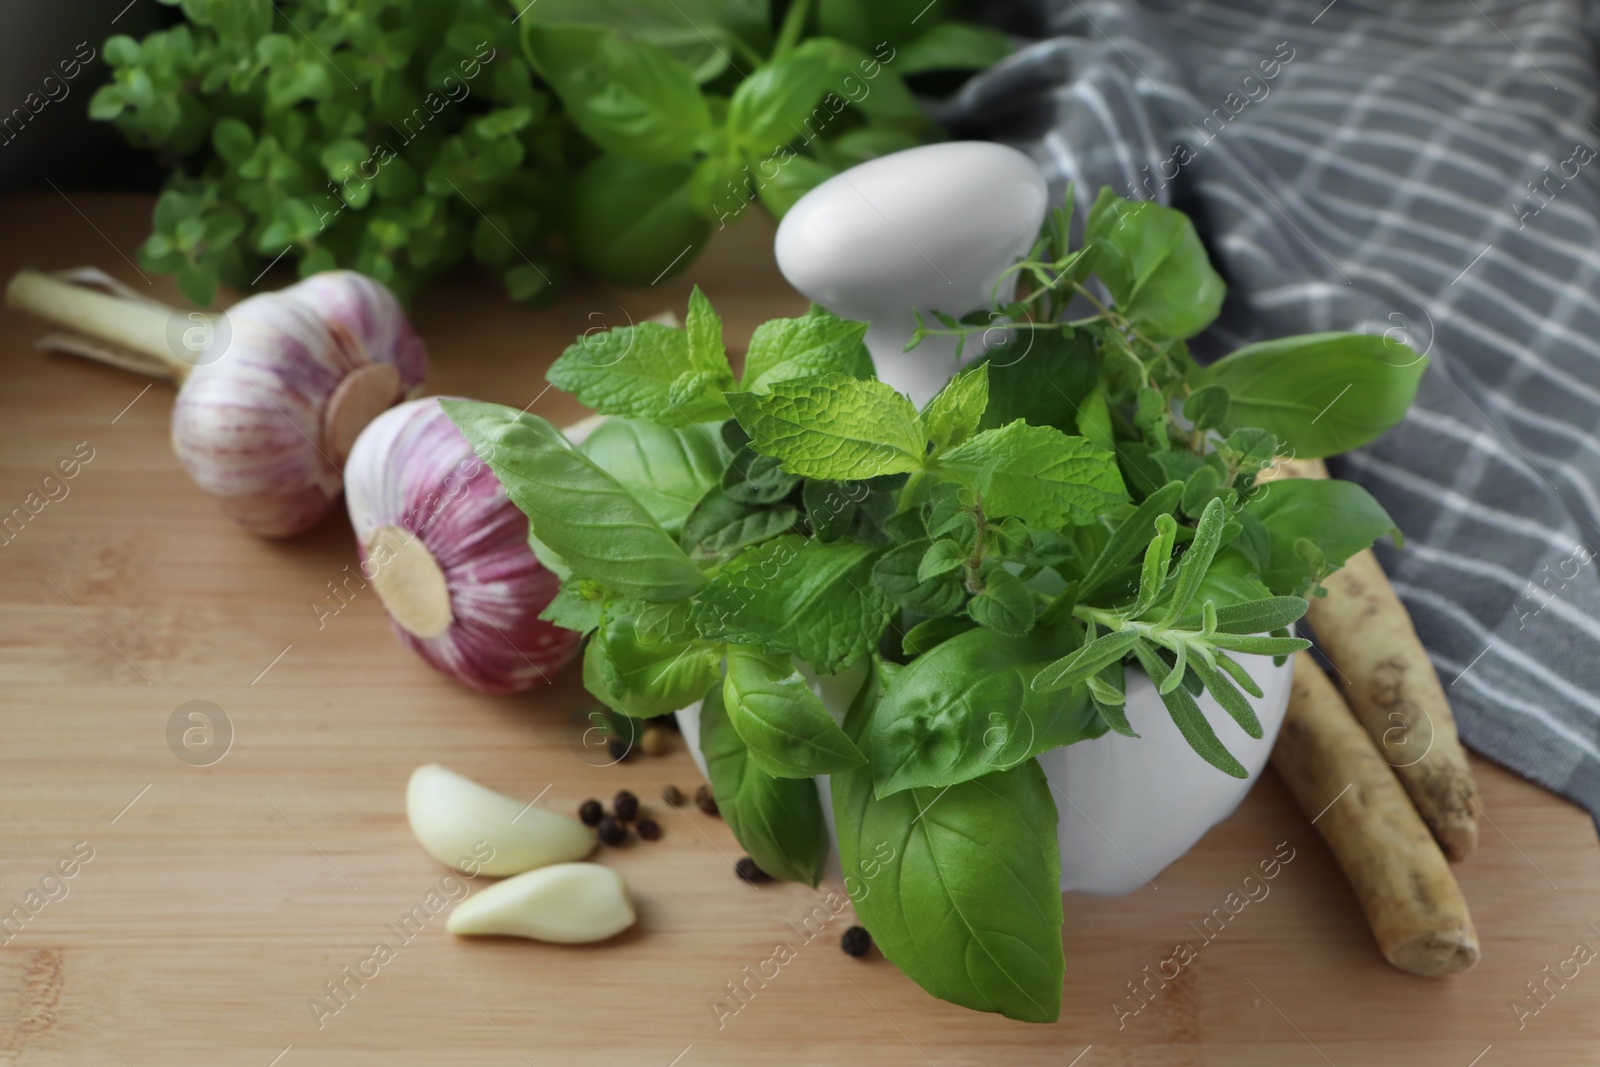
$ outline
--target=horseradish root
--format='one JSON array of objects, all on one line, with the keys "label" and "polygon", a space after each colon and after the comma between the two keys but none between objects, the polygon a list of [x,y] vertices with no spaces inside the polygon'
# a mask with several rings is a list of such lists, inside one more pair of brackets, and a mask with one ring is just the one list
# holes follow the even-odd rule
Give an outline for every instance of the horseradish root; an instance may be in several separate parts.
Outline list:
[{"label": "horseradish root", "polygon": [[407,816],[415,836],[429,854],[442,863],[473,874],[496,876],[512,875],[540,867],[581,859],[595,847],[594,834],[579,821],[497,793],[436,763],[418,767],[409,780],[406,797]]},{"label": "horseradish root", "polygon": [[1307,652],[1298,654],[1287,715],[1271,761],[1331,849],[1354,890],[1384,958],[1399,969],[1422,976],[1442,976],[1470,969],[1479,959],[1479,943],[1463,897],[1446,860],[1377,747],[1350,712],[1338,691]]},{"label": "horseradish root", "polygon": [[613,869],[592,863],[564,863],[529,871],[489,886],[464,900],[449,916],[446,929],[457,935],[507,935],[557,943],[579,943],[605,940],[630,927],[637,918],[625,880]]},{"label": "horseradish root", "polygon": [[28,270],[17,273],[7,288],[7,302],[64,328],[39,340],[40,347],[87,357],[142,374],[173,379],[180,387],[171,420],[172,446],[182,466],[200,488],[218,499],[224,513],[253,533],[274,537],[290,536],[314,526],[340,493],[342,465],[358,433],[379,413],[419,389],[426,376],[427,354],[393,294],[378,282],[351,271],[321,272],[281,291],[256,294],[219,313],[181,312],[146,298],[94,269],[50,275]]},{"label": "horseradish root", "polygon": [[487,466],[477,456],[434,397],[405,403],[378,416],[359,437],[344,468],[346,502],[357,539],[363,575],[374,585],[399,640],[440,671],[469,688],[488,693],[513,693],[547,681],[575,655],[581,635],[539,618],[558,590],[560,579],[541,564],[529,544],[528,521]]},{"label": "horseradish root", "polygon": [[[1471,855],[1478,842],[1478,792],[1446,695],[1406,610],[1370,549],[1351,556],[1340,570],[1322,580],[1328,596],[1311,599],[1307,617],[1320,646],[1337,669],[1347,701],[1405,787],[1449,859],[1460,861]],[[1293,460],[1282,463],[1279,477],[1327,478],[1326,466],[1319,460]]]}]

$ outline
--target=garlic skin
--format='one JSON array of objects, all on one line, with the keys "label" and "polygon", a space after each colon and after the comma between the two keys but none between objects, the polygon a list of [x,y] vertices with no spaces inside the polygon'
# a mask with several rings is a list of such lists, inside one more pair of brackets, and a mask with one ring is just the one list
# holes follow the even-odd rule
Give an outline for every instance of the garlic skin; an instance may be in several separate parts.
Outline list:
[{"label": "garlic skin", "polygon": [[184,468],[201,488],[219,499],[223,512],[251,532],[270,537],[290,536],[314,526],[337,497],[342,487],[341,467],[356,435],[373,417],[418,389],[426,378],[427,360],[423,343],[410,326],[395,296],[381,284],[353,271],[333,271],[316,274],[281,291],[251,296],[226,311],[232,337],[221,358],[192,367],[180,391],[172,415],[172,446]]},{"label": "garlic skin", "polygon": [[92,267],[51,274],[21,270],[5,289],[7,303],[63,327],[37,341],[39,347],[86,357],[145,375],[170,378],[180,385],[171,421],[171,444],[185,470],[204,491],[218,498],[224,513],[258,536],[285,537],[310,529],[326,512],[341,489],[340,469],[357,434],[376,414],[419,391],[428,371],[425,349],[393,294],[380,283],[352,271],[321,272],[283,290],[257,294],[220,313],[181,311],[149,299]]},{"label": "garlic skin", "polygon": [[372,421],[356,440],[345,467],[346,502],[362,561],[362,572],[379,594],[398,639],[438,670],[470,688],[486,693],[514,693],[547,681],[576,655],[581,635],[538,618],[559,590],[560,578],[543,566],[530,548],[528,521],[433,397],[396,406]]},{"label": "garlic skin", "polygon": [[[414,770],[406,790],[406,812],[412,831],[421,845],[436,860],[466,873],[499,877],[521,873],[540,867],[582,859],[595,848],[595,834],[579,821],[501,794],[438,764],[426,764]],[[482,857],[487,843],[490,856]]]},{"label": "garlic skin", "polygon": [[622,876],[610,868],[591,863],[569,863],[539,868],[487,887],[462,901],[447,919],[447,930],[457,935],[506,935],[557,943],[581,943],[605,940],[632,926],[637,918],[629,890]]}]

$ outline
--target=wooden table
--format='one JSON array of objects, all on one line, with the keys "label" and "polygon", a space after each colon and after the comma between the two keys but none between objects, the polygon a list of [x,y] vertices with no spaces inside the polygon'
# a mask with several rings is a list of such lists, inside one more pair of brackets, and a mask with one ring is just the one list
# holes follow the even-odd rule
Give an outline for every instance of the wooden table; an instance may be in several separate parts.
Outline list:
[{"label": "wooden table", "polygon": [[[598,768],[577,743],[583,695],[572,671],[552,689],[503,700],[464,693],[398,646],[370,589],[319,625],[316,609],[356,558],[343,512],[289,543],[254,540],[223,519],[178,468],[167,447],[171,387],[31,349],[35,322],[0,312],[0,514],[22,503],[60,459],[93,449],[77,478],[1,549],[0,913],[24,904],[62,859],[75,876],[46,882],[33,915],[0,938],[0,1063],[259,1067],[322,1064],[729,1064],[1310,1065],[1423,1064],[1450,1067],[1600,1063],[1600,974],[1583,968],[1520,1025],[1510,1003],[1536,1006],[1525,985],[1569,959],[1580,941],[1600,948],[1600,848],[1584,813],[1480,760],[1477,767],[1489,817],[1479,854],[1458,870],[1482,937],[1483,960],[1473,972],[1441,982],[1402,975],[1381,962],[1351,895],[1320,840],[1270,771],[1235,816],[1144,889],[1120,900],[1069,897],[1063,1020],[1043,1028],[970,1012],[930,998],[881,958],[856,962],[836,947],[847,914],[808,944],[794,929],[820,899],[803,886],[745,887],[730,871],[739,850],[724,824],[693,809],[661,811],[665,839],[600,855],[627,876],[641,904],[638,929],[597,948],[453,939],[438,916],[320,1027],[308,1002],[359,961],[447,874],[414,844],[403,815],[403,785],[414,766],[432,760],[560,811],[625,787],[647,797],[667,781],[691,790],[699,779],[685,751]],[[542,312],[512,307],[490,283],[446,282],[419,302],[414,319],[431,346],[434,390],[526,405],[557,422],[582,414],[566,396],[543,390],[542,369],[581,329],[684,306],[688,279],[621,295],[591,289]],[[145,199],[49,195],[0,201],[0,269],[100,264],[143,291],[176,300],[167,278],[147,285],[130,262],[150,212]],[[801,308],[770,263],[770,227],[756,222],[728,231],[689,273],[710,295],[739,342],[764,318]],[[1128,986],[1173,951],[1283,842],[1295,856],[1278,877],[1135,1016]],[[168,746],[169,719],[190,700],[213,701],[232,723],[231,749],[211,766],[188,766]],[[719,1027],[714,1006],[785,941],[796,956]]]}]

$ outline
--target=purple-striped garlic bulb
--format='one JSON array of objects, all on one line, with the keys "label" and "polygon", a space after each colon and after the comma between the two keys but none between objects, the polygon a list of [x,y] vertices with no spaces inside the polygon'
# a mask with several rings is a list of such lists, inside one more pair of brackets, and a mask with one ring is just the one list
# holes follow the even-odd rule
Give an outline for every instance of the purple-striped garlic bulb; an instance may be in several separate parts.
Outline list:
[{"label": "purple-striped garlic bulb", "polygon": [[147,299],[99,271],[87,269],[55,275],[21,271],[8,286],[7,301],[66,328],[40,340],[40,346],[86,356],[142,373],[173,379],[179,387],[171,424],[172,446],[183,467],[200,488],[218,499],[224,513],[254,534],[287,537],[310,528],[325,514],[342,489],[342,467],[356,437],[373,417],[418,390],[427,376],[427,354],[394,295],[380,283],[350,270],[321,272],[279,291],[256,294],[219,313],[184,312]]},{"label": "purple-striped garlic bulb", "polygon": [[437,669],[470,688],[489,693],[514,693],[548,680],[575,656],[581,635],[538,618],[559,590],[560,578],[542,565],[529,546],[529,522],[433,397],[404,403],[378,416],[357,438],[344,471],[346,504],[357,539],[363,576],[376,589],[399,639]]}]

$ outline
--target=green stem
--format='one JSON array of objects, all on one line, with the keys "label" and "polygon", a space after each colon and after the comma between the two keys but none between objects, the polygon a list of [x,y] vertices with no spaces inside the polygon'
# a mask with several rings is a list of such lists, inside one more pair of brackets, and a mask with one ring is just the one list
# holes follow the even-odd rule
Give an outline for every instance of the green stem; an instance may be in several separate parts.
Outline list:
[{"label": "green stem", "polygon": [[786,13],[771,55],[774,60],[786,54],[798,41],[810,14],[811,0],[794,0]]}]

